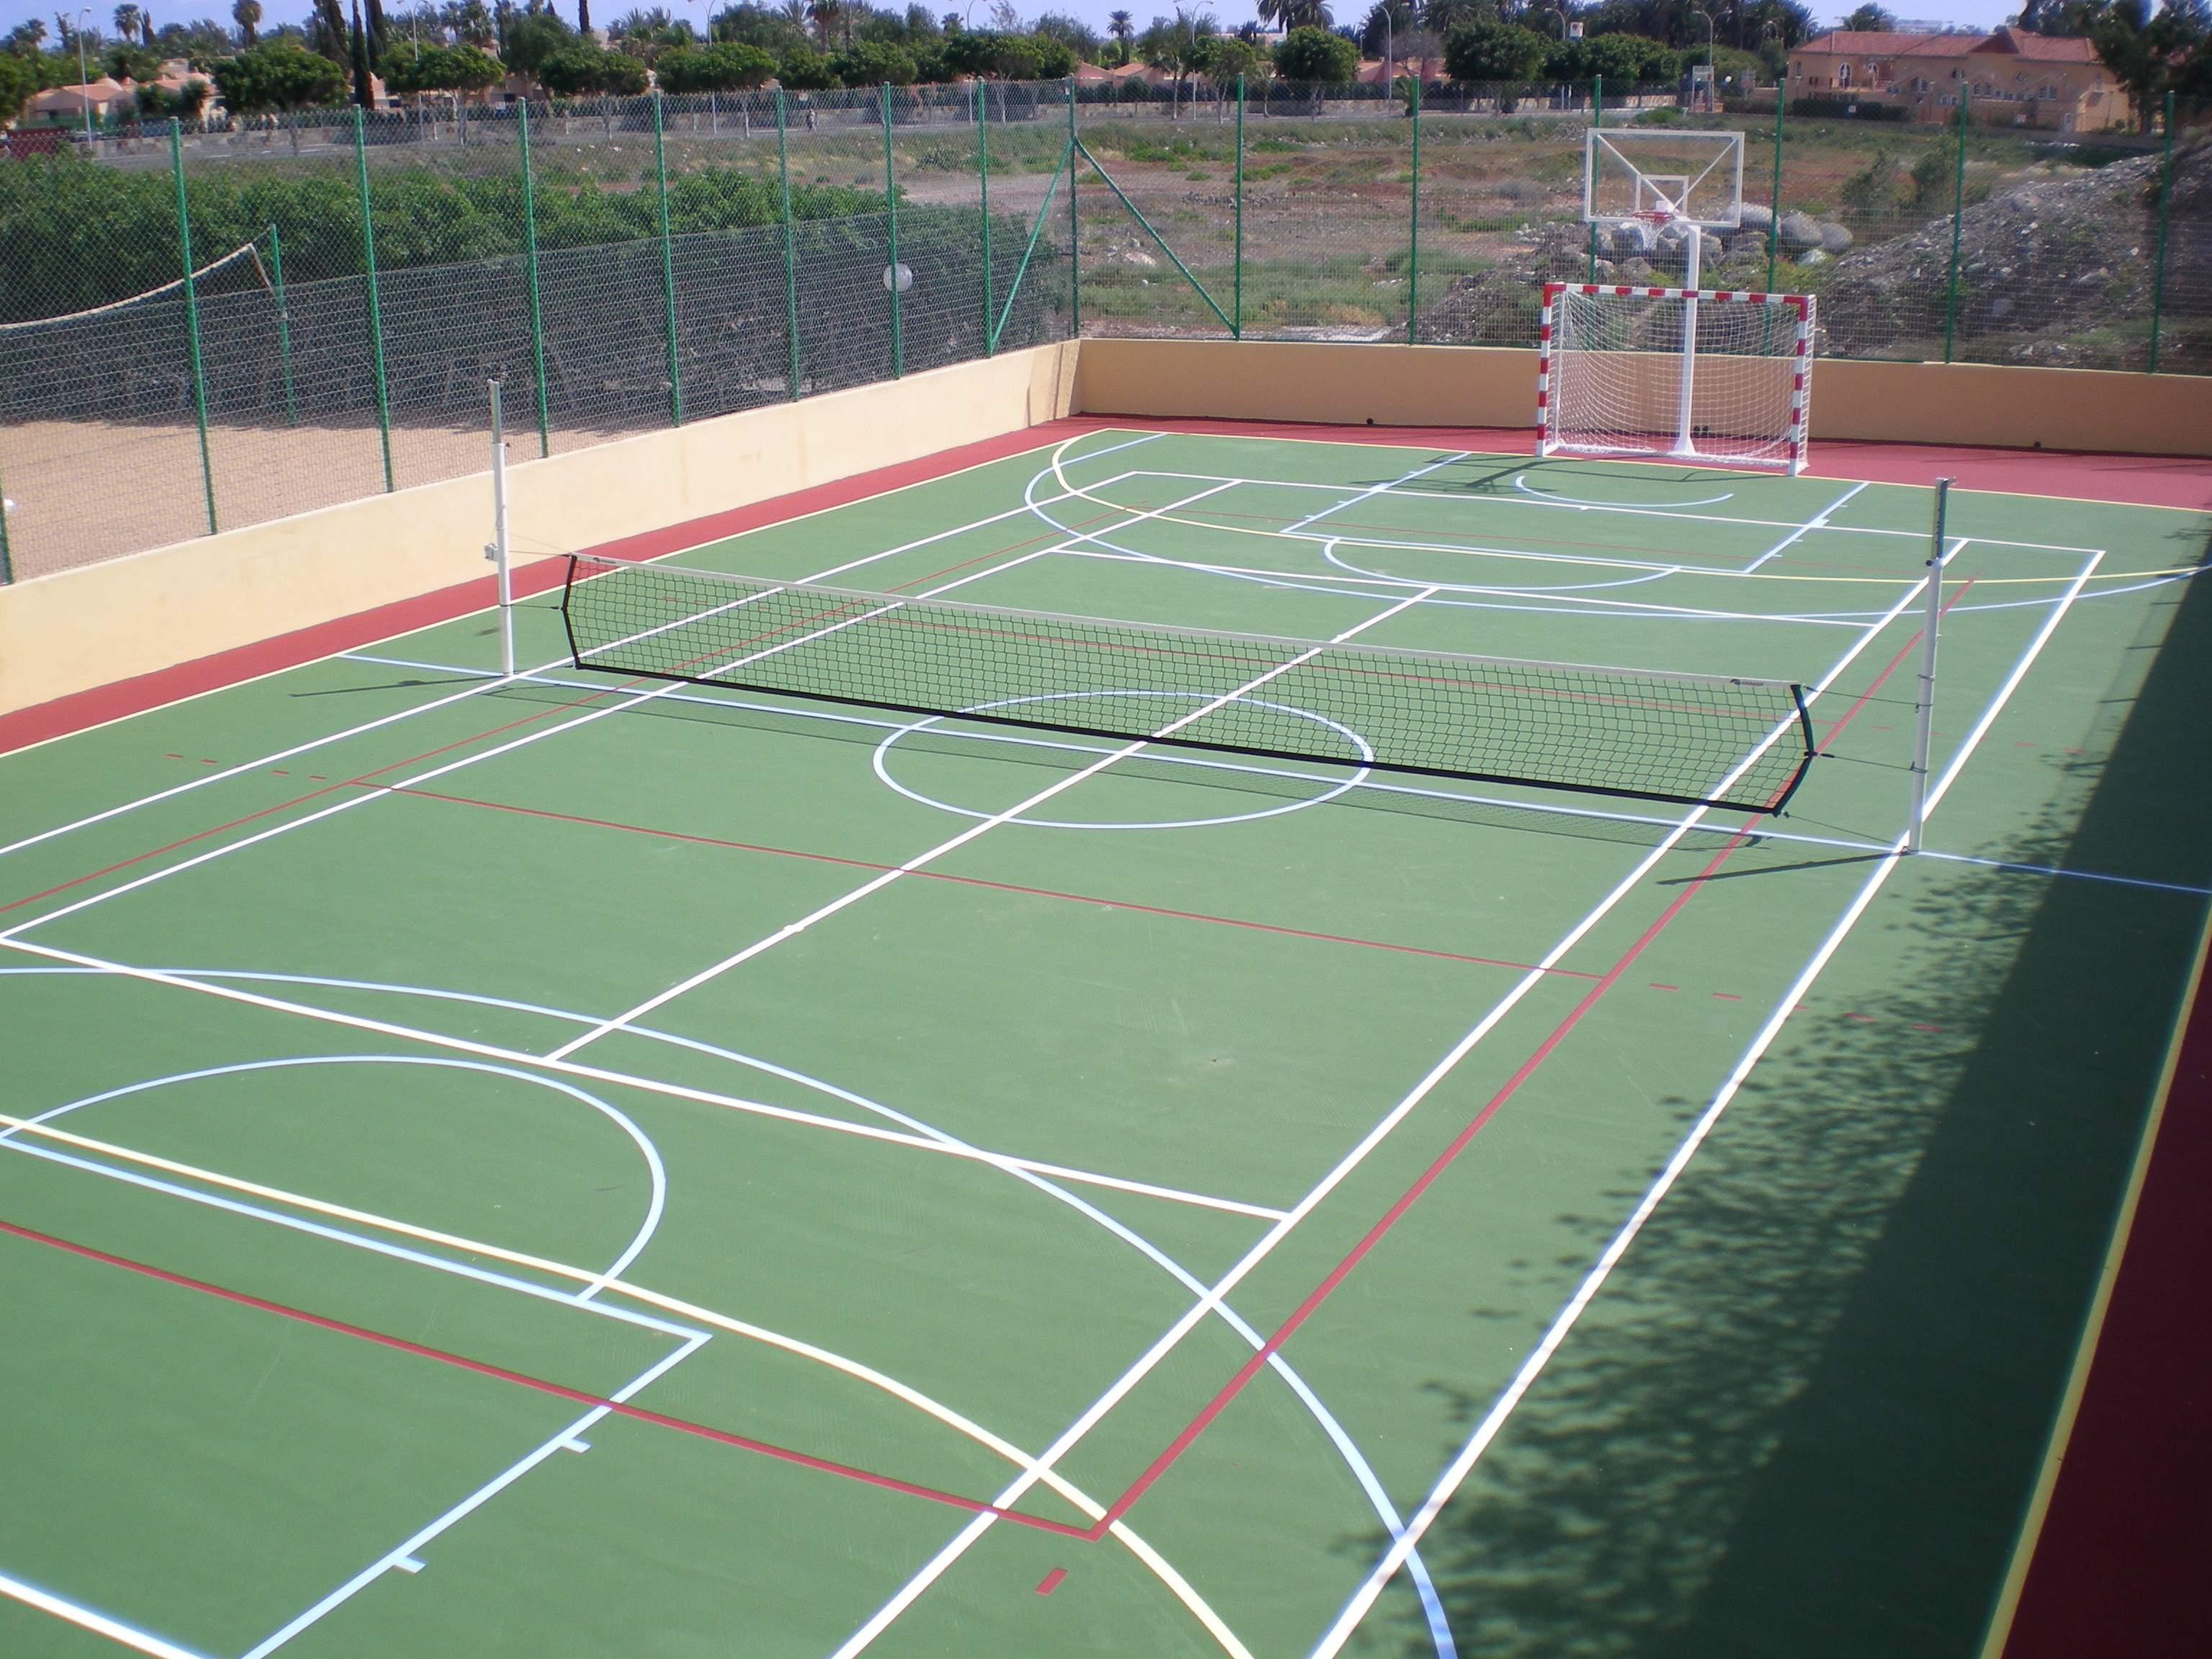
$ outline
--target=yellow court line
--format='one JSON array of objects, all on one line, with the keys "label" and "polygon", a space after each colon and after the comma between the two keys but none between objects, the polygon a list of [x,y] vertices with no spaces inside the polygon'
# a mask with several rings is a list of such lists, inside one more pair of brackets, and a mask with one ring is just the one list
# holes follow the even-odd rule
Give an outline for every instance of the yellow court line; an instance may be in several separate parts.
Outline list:
[{"label": "yellow court line", "polygon": [[[1023,1449],[911,1386],[846,1356],[623,1279],[606,1279],[584,1268],[273,1188],[0,1112],[1,1127],[229,1190],[580,1284],[596,1284],[637,1302],[809,1359],[877,1388],[970,1438],[1021,1469],[1036,1472],[1054,1491],[1094,1522],[1104,1516],[1106,1507],[1052,1468],[1042,1468]],[[1242,1642],[1181,1574],[1133,1529],[1116,1521],[1111,1532],[1155,1574],[1233,1659],[1252,1659]]]}]

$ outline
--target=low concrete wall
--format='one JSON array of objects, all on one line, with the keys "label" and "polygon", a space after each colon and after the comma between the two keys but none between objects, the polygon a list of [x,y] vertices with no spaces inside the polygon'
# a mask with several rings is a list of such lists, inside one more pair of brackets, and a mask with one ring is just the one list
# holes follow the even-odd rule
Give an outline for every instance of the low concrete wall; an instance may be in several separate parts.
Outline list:
[{"label": "low concrete wall", "polygon": [[[380,496],[0,587],[0,714],[460,584],[486,574],[481,551],[491,527],[488,477],[483,474]],[[1056,419],[1070,411],[1076,347],[1042,347],[516,465],[510,470],[511,538],[520,562],[681,523]]]},{"label": "low concrete wall", "polygon": [[[1076,408],[1080,413],[1129,416],[1198,416],[1357,424],[1529,428],[1534,423],[1536,354],[1531,349],[1349,343],[1156,340],[1085,341],[1076,375]],[[2212,377],[2144,374],[2004,366],[1819,360],[1813,374],[1812,440],[1860,440],[2149,454],[2212,455]]]}]

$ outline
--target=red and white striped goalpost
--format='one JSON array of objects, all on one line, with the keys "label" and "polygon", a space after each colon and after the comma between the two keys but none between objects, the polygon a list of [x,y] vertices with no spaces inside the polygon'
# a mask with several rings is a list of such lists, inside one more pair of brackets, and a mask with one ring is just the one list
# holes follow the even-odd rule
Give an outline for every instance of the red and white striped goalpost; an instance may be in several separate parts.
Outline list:
[{"label": "red and white striped goalpost", "polygon": [[[1540,315],[1537,403],[1538,453],[1654,457],[1784,468],[1794,476],[1806,470],[1815,301],[1810,295],[1618,284],[1547,283]],[[1649,408],[1632,408],[1612,426],[1591,418],[1591,402],[1602,402],[1607,358],[1628,360],[1648,372],[1662,351],[1635,343],[1633,325],[1621,329],[1614,339],[1586,342],[1568,323],[1563,305],[1580,298],[1673,307],[1680,317],[1678,344],[1665,348],[1664,356],[1680,355],[1674,396],[1663,400],[1673,429],[1663,429]],[[1730,353],[1725,342],[1699,341],[1700,316],[1705,307],[1757,307],[1790,313],[1791,327],[1785,351]],[[1701,372],[1741,379],[1747,373],[1762,377],[1733,425],[1749,428],[1717,434],[1699,430],[1692,415],[1701,357],[1711,357]],[[1651,402],[1649,387],[1623,399],[1631,404]],[[1596,383],[1587,399],[1575,377]],[[1774,395],[1787,374],[1787,400]]]}]

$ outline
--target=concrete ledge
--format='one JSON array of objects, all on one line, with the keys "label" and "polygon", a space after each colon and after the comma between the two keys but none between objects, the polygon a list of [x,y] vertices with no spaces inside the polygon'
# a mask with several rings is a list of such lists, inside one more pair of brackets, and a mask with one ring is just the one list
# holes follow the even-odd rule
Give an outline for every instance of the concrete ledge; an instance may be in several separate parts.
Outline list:
[{"label": "concrete ledge", "polygon": [[[465,583],[486,573],[481,552],[491,526],[488,477],[478,475],[361,501],[0,587],[0,714]],[[1069,411],[1077,349],[1071,343],[1042,347],[517,465],[511,469],[511,537],[520,562],[702,518],[1055,419]]]}]

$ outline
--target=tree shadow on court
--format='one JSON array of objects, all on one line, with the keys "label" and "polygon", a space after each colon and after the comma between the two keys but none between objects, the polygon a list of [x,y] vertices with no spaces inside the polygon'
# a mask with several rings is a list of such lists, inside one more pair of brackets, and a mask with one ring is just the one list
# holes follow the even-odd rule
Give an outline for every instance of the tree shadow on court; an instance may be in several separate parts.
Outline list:
[{"label": "tree shadow on court", "polygon": [[[1463,1654],[1717,1659],[1717,1656],[1971,1656],[1982,1642],[2039,1473],[2148,1109],[2206,906],[2199,896],[1965,866],[1919,864],[1898,872],[1853,941],[1895,965],[1890,989],[1845,1012],[1822,1003],[1792,1024],[1430,1535],[1424,1551]],[[2211,875],[2212,588],[2193,580],[2160,592],[2099,708],[2088,759],[2060,760],[2063,798],[2019,840],[2042,863],[2202,884]],[[1577,1218],[1587,1249],[1559,1265],[1577,1279],[1641,1194],[1641,1178]],[[1429,1652],[1428,1635],[1404,1597],[1354,1650]],[[1435,1382],[1468,1426],[1492,1404]],[[1346,1538],[1350,1559],[1371,1560],[1381,1538]],[[1685,1127],[1705,1100],[1663,1102]],[[2175,563],[2204,557],[2201,523]],[[1470,1319],[1528,1316],[1474,1308]]]}]

